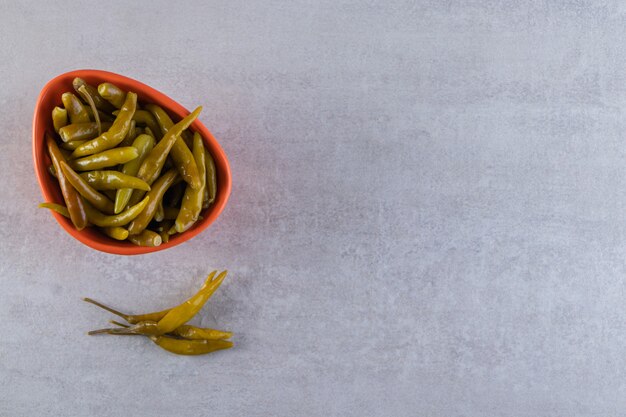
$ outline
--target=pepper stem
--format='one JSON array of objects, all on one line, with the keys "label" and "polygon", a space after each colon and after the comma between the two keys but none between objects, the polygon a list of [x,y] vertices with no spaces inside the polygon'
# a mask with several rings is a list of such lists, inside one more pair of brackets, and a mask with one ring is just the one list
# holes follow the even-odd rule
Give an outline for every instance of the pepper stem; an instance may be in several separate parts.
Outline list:
[{"label": "pepper stem", "polygon": [[103,328],[105,329],[100,329],[91,331],[86,334],[91,335],[106,334],[113,335],[139,335],[141,334],[131,331],[126,331],[125,329],[111,328]]},{"label": "pepper stem", "polygon": [[89,335],[93,335],[109,333],[109,332],[111,329],[106,328],[108,329],[101,329],[89,331],[87,334]]},{"label": "pepper stem", "polygon": [[102,128],[98,110],[95,105],[94,101],[84,85],[81,85],[78,90],[81,95],[88,103],[92,110],[97,125],[98,133],[99,137],[102,133]]},{"label": "pepper stem", "polygon": [[114,309],[96,301],[90,298],[83,298],[83,301],[93,304],[107,311],[120,317],[121,317],[127,321],[131,317],[128,315],[120,312]]}]

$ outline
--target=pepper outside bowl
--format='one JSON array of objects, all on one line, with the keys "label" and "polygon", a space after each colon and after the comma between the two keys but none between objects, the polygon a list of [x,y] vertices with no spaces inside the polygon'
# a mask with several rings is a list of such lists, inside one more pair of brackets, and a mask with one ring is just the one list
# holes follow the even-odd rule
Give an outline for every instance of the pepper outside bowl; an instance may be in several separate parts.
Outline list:
[{"label": "pepper outside bowl", "polygon": [[[57,181],[48,173],[48,167],[51,163],[46,150],[44,135],[46,131],[53,132],[51,112],[54,107],[61,105],[61,95],[65,92],[73,90],[72,82],[75,77],[83,78],[88,84],[97,85],[104,82],[110,82],[125,90],[137,93],[140,102],[149,102],[157,104],[166,110],[174,121],[180,120],[191,112],[164,94],[136,80],[114,73],[97,70],[76,70],[59,75],[48,82],[41,91],[36,104],[33,122],[33,156],[35,173],[42,191],[45,201],[65,204]],[[136,255],[164,250],[182,243],[196,236],[211,225],[224,209],[231,191],[231,174],[227,157],[217,141],[206,127],[197,118],[189,128],[201,134],[207,147],[215,161],[217,181],[217,194],[213,204],[201,213],[202,218],[190,229],[180,234],[173,235],[168,242],[156,247],[141,247],[126,241],[114,241],[91,226],[80,231],[76,230],[70,220],[54,212],[50,212],[61,226],[72,236],[84,244],[99,251],[122,255]]]}]

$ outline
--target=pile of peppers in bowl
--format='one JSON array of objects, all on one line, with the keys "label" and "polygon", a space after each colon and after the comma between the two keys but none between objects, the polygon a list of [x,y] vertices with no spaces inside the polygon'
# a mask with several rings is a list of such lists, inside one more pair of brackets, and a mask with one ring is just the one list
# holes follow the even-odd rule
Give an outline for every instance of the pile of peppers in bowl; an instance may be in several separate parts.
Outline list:
[{"label": "pile of peppers in bowl", "polygon": [[69,218],[76,229],[81,230],[90,225],[97,227],[102,233],[116,240],[127,240],[139,246],[158,246],[168,241],[171,235],[189,230],[200,218],[200,213],[215,201],[217,186],[215,163],[199,132],[191,132],[189,128],[201,111],[200,106],[181,120],[175,123],[164,109],[155,104],[139,102],[136,92],[122,90],[108,81],[95,87],[76,77],[73,82],[74,91],[62,94],[62,105],[54,108],[51,115],[55,132],[47,132],[45,145],[51,161],[49,173],[57,178],[65,204],[43,203],[39,206],[51,209]]}]

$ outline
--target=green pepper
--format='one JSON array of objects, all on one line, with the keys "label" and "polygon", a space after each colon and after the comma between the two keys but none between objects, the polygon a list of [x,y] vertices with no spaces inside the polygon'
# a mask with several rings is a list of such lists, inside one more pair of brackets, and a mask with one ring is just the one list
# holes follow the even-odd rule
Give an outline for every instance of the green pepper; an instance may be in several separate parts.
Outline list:
[{"label": "green pepper", "polygon": [[153,148],[144,161],[141,166],[138,173],[138,177],[144,180],[151,185],[159,176],[169,153],[176,140],[184,130],[188,128],[198,116],[203,107],[198,107],[190,114],[184,118],[170,129],[163,137],[159,143]]},{"label": "green pepper", "polygon": [[154,231],[159,233],[160,236],[161,234],[161,241],[162,239],[164,244],[170,241],[170,236],[169,231],[174,223],[170,220],[166,220],[164,219],[156,224],[154,227]]},{"label": "green pepper", "polygon": [[[96,122],[88,122],[84,123],[70,124],[60,128],[59,130],[59,134],[61,138],[64,142],[77,141],[83,141],[91,139],[98,137],[98,128]],[[107,129],[111,127],[111,123],[105,122],[101,124],[103,129]]]},{"label": "green pepper", "polygon": [[155,133],[148,127],[145,127],[144,129],[144,133],[150,136],[151,136],[156,139]]},{"label": "green pepper", "polygon": [[159,233],[146,229],[138,234],[129,234],[128,239],[133,244],[140,246],[153,247],[160,246],[162,242],[162,238]]},{"label": "green pepper", "polygon": [[113,203],[106,197],[91,187],[82,177],[69,167],[69,165],[64,161],[60,161],[60,167],[67,179],[78,192],[80,194],[97,209],[106,213],[113,213]]},{"label": "green pepper", "polygon": [[161,222],[164,218],[164,212],[163,201],[161,198],[161,200],[157,206],[157,208],[155,213],[154,220],[157,222]]},{"label": "green pepper", "polygon": [[206,328],[199,328],[194,326],[188,325],[182,325],[171,332],[174,335],[190,340],[221,340],[228,339],[232,337],[232,332],[228,332],[214,329]]},{"label": "green pepper", "polygon": [[[155,139],[149,135],[143,134],[136,138],[132,144],[138,151],[139,157],[123,165],[121,172],[134,177],[137,173],[141,164],[150,150],[154,147]],[[117,190],[115,201],[115,213],[121,212],[128,203],[133,192],[133,188],[123,188]]]},{"label": "green pepper", "polygon": [[112,148],[118,145],[126,136],[130,127],[133,115],[136,109],[137,101],[137,95],[131,92],[126,95],[126,99],[118,115],[110,128],[105,132],[96,138],[91,140],[77,148],[73,153],[73,157],[78,157],[95,154],[104,150]]},{"label": "green pepper", "polygon": [[63,108],[56,106],[52,111],[52,117],[54,129],[58,134],[60,128],[65,127],[68,123],[68,116],[67,111]]},{"label": "green pepper", "polygon": [[138,130],[136,126],[136,122],[132,119],[131,122],[130,127],[126,136],[120,143],[118,146],[132,146],[132,144],[135,138],[139,135]]},{"label": "green pepper", "polygon": [[197,220],[202,208],[202,204],[205,185],[205,173],[206,167],[204,145],[201,136],[196,132],[193,139],[193,153],[201,180],[200,187],[194,189],[189,186],[186,188],[175,224],[175,229],[179,234],[189,229]]},{"label": "green pepper", "polygon": [[128,162],[138,157],[137,149],[133,147],[121,147],[119,148],[109,149],[102,152],[70,161],[70,166],[77,171],[95,170],[114,166]]},{"label": "green pepper", "polygon": [[122,172],[110,170],[103,170],[101,171],[93,171],[82,173],[81,176],[87,183],[97,190],[117,190],[126,188],[137,189],[145,191],[149,191],[151,188],[147,183],[133,176],[122,173]]},{"label": "green pepper", "polygon": [[122,227],[118,226],[114,226],[116,227],[104,227],[100,229],[103,233],[112,238],[118,240],[122,241],[127,239],[129,235],[127,230]]},{"label": "green pepper", "polygon": [[82,78],[76,77],[73,81],[72,85],[76,92],[80,94],[81,93],[79,90],[83,85],[86,90],[88,95],[92,98],[97,109],[101,110],[104,112],[110,113],[115,110],[115,107],[110,103],[102,98],[98,93],[97,88],[87,83]]},{"label": "green pepper", "polygon": [[102,83],[97,88],[99,95],[118,109],[122,107],[127,95],[127,94],[116,86],[110,83]]},{"label": "green pepper", "polygon": [[159,128],[158,132],[163,136],[174,124],[172,120],[168,114],[160,106],[153,104],[146,104],[144,107],[152,114]]},{"label": "green pepper", "polygon": [[213,279],[207,279],[199,291],[193,296],[181,304],[173,308],[161,319],[157,323],[157,327],[161,334],[169,333],[193,318],[211,296],[217,289],[226,277],[228,271],[224,271]]},{"label": "green pepper", "polygon": [[145,110],[137,110],[133,116],[133,120],[138,124],[140,124],[149,127],[153,133],[156,134],[160,131],[159,126],[153,115],[149,112]]},{"label": "green pepper", "polygon": [[77,229],[80,230],[87,226],[87,217],[85,205],[81,197],[76,190],[75,190],[61,171],[60,164],[61,161],[65,161],[64,157],[51,135],[47,131],[45,135],[47,149],[51,160],[53,164],[64,200],[72,222]]},{"label": "green pepper", "polygon": [[69,212],[65,206],[59,204],[53,203],[41,203],[37,206],[40,208],[45,208],[54,211],[63,216],[71,220]]},{"label": "green pepper", "polygon": [[119,214],[115,215],[105,215],[94,208],[87,202],[84,204],[89,222],[100,227],[108,227],[123,226],[127,224],[137,217],[149,202],[149,198],[147,195],[142,201]]},{"label": "green pepper", "polygon": [[209,205],[215,201],[217,189],[217,185],[216,170],[214,161],[209,151],[205,149],[206,165],[206,186],[208,193],[208,201]]},{"label": "green pepper", "polygon": [[65,108],[67,112],[69,117],[70,123],[85,123],[90,122],[89,116],[87,111],[85,107],[78,98],[72,93],[67,92],[62,95],[62,101]]},{"label": "green pepper", "polygon": [[[168,243],[169,241],[170,235],[167,230],[168,229],[165,229],[159,232],[158,232],[161,237],[163,243]],[[171,228],[171,225],[170,226]]]},{"label": "green pepper", "polygon": [[182,355],[197,355],[206,354],[218,350],[227,349],[233,347],[233,342],[224,340],[191,340],[179,339],[166,336],[150,336],[150,339],[157,345],[163,349],[172,353]]},{"label": "green pepper", "polygon": [[59,146],[63,149],[70,151],[72,151],[85,142],[84,140],[75,140],[77,141],[61,142]]},{"label": "green pepper", "polygon": [[146,196],[150,198],[150,202],[138,217],[132,221],[128,227],[129,235],[139,234],[146,228],[154,216],[159,203],[162,199],[165,192],[174,182],[178,175],[177,170],[170,170],[163,175],[153,184],[151,189]]},{"label": "green pepper", "polygon": [[[98,137],[98,127],[96,122],[90,122],[70,124],[59,129],[59,135],[64,142],[77,141],[87,141]],[[107,129],[112,126],[112,122],[104,122],[100,124],[102,129]]]},{"label": "green pepper", "polygon": [[51,165],[48,165],[48,171],[51,176],[58,179],[56,172],[56,171],[53,164],[49,164]]},{"label": "green pepper", "polygon": [[[182,178],[193,188],[199,188],[201,185],[200,177],[195,159],[190,150],[181,137],[179,136],[174,143],[170,151],[170,155]],[[169,116],[159,105],[149,104],[146,107],[156,120],[163,136],[175,125]]]}]

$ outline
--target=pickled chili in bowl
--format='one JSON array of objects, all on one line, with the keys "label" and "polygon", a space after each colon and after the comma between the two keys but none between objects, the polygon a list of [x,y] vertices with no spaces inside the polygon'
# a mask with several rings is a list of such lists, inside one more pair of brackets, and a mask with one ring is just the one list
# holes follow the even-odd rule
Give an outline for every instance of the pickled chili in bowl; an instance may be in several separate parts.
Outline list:
[{"label": "pickled chili in bowl", "polygon": [[92,226],[111,239],[128,241],[138,246],[159,246],[173,235],[187,231],[201,219],[201,212],[215,202],[217,187],[215,163],[199,132],[190,131],[190,126],[202,111],[201,106],[176,123],[163,108],[156,104],[141,101],[135,92],[122,90],[108,81],[95,86],[76,77],[72,83],[74,90],[63,93],[60,104],[51,111],[53,131],[46,131],[45,146],[51,161],[48,172],[57,179],[65,205],[44,202],[40,205],[69,218],[77,231]]}]

